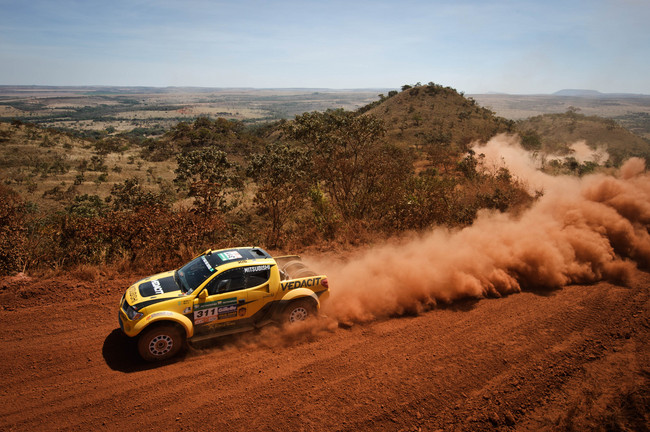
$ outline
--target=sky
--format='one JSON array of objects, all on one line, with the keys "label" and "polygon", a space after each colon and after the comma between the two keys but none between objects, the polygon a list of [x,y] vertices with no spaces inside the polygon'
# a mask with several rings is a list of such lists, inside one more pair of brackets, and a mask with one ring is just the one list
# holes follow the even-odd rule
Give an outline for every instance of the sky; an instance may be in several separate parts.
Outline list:
[{"label": "sky", "polygon": [[0,0],[0,85],[47,85],[186,86],[213,87],[373,89],[399,88],[405,84],[434,82],[468,93],[544,94],[564,89],[591,89],[603,92],[650,93],[650,0],[361,0],[247,0],[225,1],[191,0]]}]

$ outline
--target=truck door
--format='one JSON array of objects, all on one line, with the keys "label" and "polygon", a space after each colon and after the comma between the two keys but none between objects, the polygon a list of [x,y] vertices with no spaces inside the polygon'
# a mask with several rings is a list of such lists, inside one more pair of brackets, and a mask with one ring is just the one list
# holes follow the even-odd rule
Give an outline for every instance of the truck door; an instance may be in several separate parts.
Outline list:
[{"label": "truck door", "polygon": [[237,327],[240,316],[237,310],[241,307],[245,307],[247,296],[245,288],[245,276],[243,268],[235,268],[224,272],[218,275],[209,282],[204,288],[207,292],[207,297],[203,298],[199,295],[194,301],[194,308],[192,317],[195,327],[195,333],[200,334],[205,333],[226,328]]},{"label": "truck door", "polygon": [[244,268],[245,280],[247,299],[245,308],[240,308],[239,313],[243,317],[249,318],[255,321],[259,320],[260,316],[255,315],[261,311],[263,307],[273,299],[274,295],[270,291],[270,265],[253,265]]}]

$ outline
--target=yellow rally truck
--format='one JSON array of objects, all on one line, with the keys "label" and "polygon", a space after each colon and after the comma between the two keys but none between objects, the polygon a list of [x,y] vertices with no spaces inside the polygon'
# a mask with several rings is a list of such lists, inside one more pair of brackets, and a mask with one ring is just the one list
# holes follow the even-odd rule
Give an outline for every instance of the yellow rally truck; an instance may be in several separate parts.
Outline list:
[{"label": "yellow rally truck", "polygon": [[148,361],[164,360],[176,355],[187,341],[194,342],[206,339],[255,329],[271,323],[293,323],[317,314],[323,301],[330,295],[326,275],[318,275],[307,268],[298,256],[271,257],[266,251],[258,247],[243,247],[213,251],[209,249],[180,268],[148,277],[137,282],[127,289],[121,300],[119,310],[119,323],[122,330],[128,337],[138,337],[138,350],[142,358]]}]

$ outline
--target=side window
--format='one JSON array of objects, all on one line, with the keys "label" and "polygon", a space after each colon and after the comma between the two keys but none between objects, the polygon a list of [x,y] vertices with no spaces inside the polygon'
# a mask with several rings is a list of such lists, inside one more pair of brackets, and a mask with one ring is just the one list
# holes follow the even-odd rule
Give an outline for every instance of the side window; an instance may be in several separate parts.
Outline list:
[{"label": "side window", "polygon": [[265,265],[263,266],[257,266],[249,267],[245,268],[246,282],[246,288],[255,287],[266,283],[270,278],[270,265]]},{"label": "side window", "polygon": [[240,290],[245,287],[245,275],[242,268],[235,268],[224,272],[216,277],[207,286],[209,296],[212,295]]}]

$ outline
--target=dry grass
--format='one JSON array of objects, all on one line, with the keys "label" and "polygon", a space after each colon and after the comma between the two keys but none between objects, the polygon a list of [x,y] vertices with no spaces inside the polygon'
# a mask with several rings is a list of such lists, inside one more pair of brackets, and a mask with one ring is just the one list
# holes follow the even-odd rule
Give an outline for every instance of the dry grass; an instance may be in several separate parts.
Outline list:
[{"label": "dry grass", "polygon": [[[121,183],[126,179],[136,177],[145,188],[158,191],[160,184],[170,184],[175,176],[176,163],[174,159],[161,162],[149,162],[140,157],[140,148],[135,145],[121,153],[111,153],[104,156],[104,165],[108,168],[103,179],[101,171],[80,170],[80,164],[98,156],[91,142],[70,137],[66,135],[22,126],[18,128],[7,123],[0,123],[0,134],[10,134],[0,145],[0,158],[3,162],[0,173],[0,179],[29,200],[38,203],[39,207],[54,209],[62,207],[69,199],[58,200],[61,195],[51,193],[49,197],[44,197],[47,191],[52,192],[56,187],[61,194],[80,195],[86,194],[99,195],[102,199],[109,195],[113,185]],[[34,167],[36,161],[49,161],[60,158],[69,169],[66,173],[61,172],[45,174]],[[51,143],[52,147],[42,147],[43,142],[47,139]],[[83,173],[84,181],[74,181]]]}]

